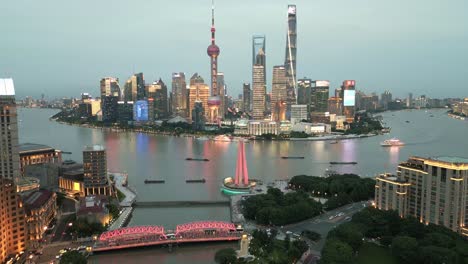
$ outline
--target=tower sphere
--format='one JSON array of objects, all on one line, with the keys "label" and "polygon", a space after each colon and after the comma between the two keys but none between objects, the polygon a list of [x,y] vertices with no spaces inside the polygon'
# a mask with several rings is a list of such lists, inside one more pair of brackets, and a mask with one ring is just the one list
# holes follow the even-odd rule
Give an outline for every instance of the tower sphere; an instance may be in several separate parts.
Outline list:
[{"label": "tower sphere", "polygon": [[218,56],[220,54],[220,50],[218,46],[216,44],[212,44],[207,48],[207,52],[208,56]]}]

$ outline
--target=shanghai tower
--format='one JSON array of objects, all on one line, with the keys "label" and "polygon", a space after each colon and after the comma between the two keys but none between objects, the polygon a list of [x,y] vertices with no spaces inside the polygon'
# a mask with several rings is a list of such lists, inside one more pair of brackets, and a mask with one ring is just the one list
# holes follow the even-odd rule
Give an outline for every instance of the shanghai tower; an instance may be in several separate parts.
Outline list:
[{"label": "shanghai tower", "polygon": [[217,64],[217,59],[220,53],[220,49],[215,43],[215,35],[214,10],[214,2],[212,2],[212,14],[211,37],[211,43],[207,49],[207,53],[210,58],[211,66],[211,95],[208,100],[209,116],[209,123],[215,123],[219,121],[219,109],[221,102],[217,80],[218,75]]},{"label": "shanghai tower", "polygon": [[288,26],[286,42],[286,50],[285,61],[284,65],[286,70],[287,86],[287,110],[288,116],[290,115],[291,105],[296,103],[296,53],[297,49],[296,44],[297,35],[296,26],[296,5],[288,5]]}]

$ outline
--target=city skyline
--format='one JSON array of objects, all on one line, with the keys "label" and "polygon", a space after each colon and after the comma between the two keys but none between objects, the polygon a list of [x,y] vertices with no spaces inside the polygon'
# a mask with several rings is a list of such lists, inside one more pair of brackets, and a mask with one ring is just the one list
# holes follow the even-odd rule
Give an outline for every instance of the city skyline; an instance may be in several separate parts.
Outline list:
[{"label": "city skyline", "polygon": [[[268,4],[243,1],[234,3],[218,1],[217,8],[218,44],[223,47],[223,60],[219,62],[219,69],[225,73],[231,96],[241,93],[243,83],[251,80],[250,60],[251,38],[253,34],[265,34],[269,41],[267,71],[284,61],[284,47],[288,4],[296,4],[299,16],[298,25],[298,51],[297,78],[331,80],[331,89],[338,87],[344,79],[353,79],[357,81],[359,90],[381,92],[388,90],[401,97],[409,91],[415,94],[430,94],[436,97],[451,97],[462,96],[463,86],[467,81],[466,67],[461,67],[467,58],[465,46],[468,34],[459,21],[465,20],[462,10],[466,10],[466,3],[462,1],[453,2],[452,5],[432,6],[420,1],[405,4],[405,9],[398,8],[398,3],[385,4],[369,2],[351,3],[340,1],[321,3],[278,1]],[[85,91],[94,91],[98,86],[97,81],[104,76],[114,76],[124,81],[134,72],[145,72],[148,81],[163,79],[167,84],[173,72],[185,72],[188,76],[197,71],[206,78],[210,75],[205,55],[210,1],[205,4],[192,4],[181,1],[172,1],[160,9],[160,2],[143,4],[144,9],[156,11],[158,15],[143,13],[138,17],[132,10],[143,6],[136,4],[127,8],[120,6],[110,6],[104,2],[70,7],[60,3],[51,3],[55,8],[50,8],[42,3],[6,3],[4,16],[0,19],[1,29],[10,37],[0,44],[0,50],[6,51],[0,63],[0,73],[15,78],[20,98],[28,95],[37,96],[43,93],[50,97],[70,96]],[[145,41],[129,45],[128,36],[129,34],[145,36]],[[99,9],[111,9],[109,20],[103,21]],[[390,15],[398,12],[400,18],[397,22],[391,19]],[[268,91],[271,91],[271,76],[267,76]],[[73,15],[62,11],[66,9],[74,9]],[[184,46],[174,45],[174,41],[183,41]],[[253,12],[261,6],[266,12]],[[312,11],[317,10],[314,16],[305,16]],[[95,26],[91,31],[86,23]]]}]

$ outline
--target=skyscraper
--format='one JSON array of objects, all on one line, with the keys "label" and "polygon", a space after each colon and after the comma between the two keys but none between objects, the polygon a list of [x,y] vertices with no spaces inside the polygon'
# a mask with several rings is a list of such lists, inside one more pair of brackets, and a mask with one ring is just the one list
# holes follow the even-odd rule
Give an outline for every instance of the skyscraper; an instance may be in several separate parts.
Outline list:
[{"label": "skyscraper", "polygon": [[406,106],[407,108],[411,108],[413,106],[412,101],[413,103],[413,94],[411,93],[409,93],[406,101]]},{"label": "skyscraper", "polygon": [[144,80],[143,73],[138,73],[133,75],[126,81],[124,89],[124,100],[127,101],[135,101],[144,99],[146,97]]},{"label": "skyscraper", "polygon": [[220,49],[215,43],[215,36],[214,9],[214,2],[212,2],[212,14],[211,37],[211,43],[207,49],[207,53],[210,58],[211,70],[211,95],[208,100],[209,112],[209,122],[214,123],[218,121],[220,117],[219,109],[221,104],[221,100],[220,97],[218,84],[217,80],[218,76],[218,70],[217,59],[220,53]]},{"label": "skyscraper", "polygon": [[249,113],[251,110],[251,105],[252,91],[250,87],[250,83],[244,83],[243,86],[243,111],[247,113]]},{"label": "skyscraper", "polygon": [[265,106],[266,102],[266,86],[264,80],[264,74],[265,70],[262,65],[257,64],[253,66],[253,96],[252,109],[253,107],[252,115],[253,119],[261,120],[264,119]]},{"label": "skyscraper", "polygon": [[[254,35],[252,38],[252,67],[256,64],[262,65],[266,71],[266,43],[266,39],[265,35]],[[266,73],[264,73],[265,83],[266,85]]]},{"label": "skyscraper", "polygon": [[217,83],[219,90],[219,97],[220,101],[219,112],[219,117],[224,118],[224,116],[227,110],[226,93],[226,88],[224,76],[224,73],[220,72],[218,72],[217,75]]},{"label": "skyscraper", "polygon": [[282,110],[287,98],[287,94],[286,90],[287,86],[286,71],[285,67],[281,65],[282,66],[274,66],[273,71],[271,101],[271,113],[273,121],[284,121],[286,118],[285,114]]},{"label": "skyscraper", "polygon": [[149,115],[153,117],[157,120],[168,117],[168,104],[167,91],[167,87],[163,81],[160,78],[158,81],[146,86],[146,92],[148,100],[152,99],[152,108],[149,103]]},{"label": "skyscraper", "polygon": [[101,79],[100,84],[100,95],[102,99],[105,96],[117,96],[120,101],[121,97],[121,90],[119,84],[119,80],[118,78],[110,77],[106,77]]},{"label": "skyscraper", "polygon": [[381,99],[381,106],[382,106],[384,110],[388,110],[388,105],[392,100],[392,95],[387,89],[383,94],[382,92]]},{"label": "skyscraper", "polygon": [[288,114],[291,109],[291,105],[296,103],[296,53],[297,49],[296,42],[297,38],[296,23],[296,5],[288,5],[288,25],[286,41],[286,50],[285,61],[284,65],[286,69],[286,75],[288,83],[287,88],[287,108]]},{"label": "skyscraper", "polygon": [[25,250],[26,242],[25,214],[24,210],[20,205],[19,197],[17,196],[15,183],[20,174],[19,166],[20,162],[18,147],[18,131],[14,84],[12,79],[0,79],[0,130],[2,134],[2,139],[0,143],[0,239],[0,263],[6,261],[7,256],[11,254],[15,255]]},{"label": "skyscraper", "polygon": [[343,113],[346,117],[346,121],[351,124],[354,120],[355,108],[355,81],[353,80],[345,80],[343,83],[342,87],[343,99]]},{"label": "skyscraper", "polygon": [[104,147],[100,145],[95,145],[91,146],[87,146],[84,150],[83,155],[84,183],[86,195],[105,195],[109,196],[112,195],[111,187],[108,181],[107,174],[107,166],[106,151]]},{"label": "skyscraper", "polygon": [[297,102],[299,104],[306,104],[310,109],[311,99],[312,80],[307,78],[303,78],[298,80]]},{"label": "skyscraper", "polygon": [[190,110],[189,113],[189,120],[193,120],[192,113],[196,102],[201,102],[204,110],[206,121],[208,118],[208,114],[206,110],[207,108],[208,110],[208,102],[210,91],[210,90],[209,86],[205,84],[203,78],[196,73],[195,73],[190,80],[189,97],[189,102],[188,106]]},{"label": "skyscraper", "polygon": [[177,73],[172,73],[172,84],[171,101],[172,99],[171,106],[171,112],[175,115],[179,115],[183,117],[187,117],[187,86],[185,78],[185,74],[182,72]]}]

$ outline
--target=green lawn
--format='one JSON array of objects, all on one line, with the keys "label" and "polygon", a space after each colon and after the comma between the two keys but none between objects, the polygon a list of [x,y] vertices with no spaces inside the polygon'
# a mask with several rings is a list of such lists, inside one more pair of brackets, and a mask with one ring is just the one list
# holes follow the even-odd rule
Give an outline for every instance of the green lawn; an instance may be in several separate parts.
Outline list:
[{"label": "green lawn", "polygon": [[382,264],[396,264],[398,263],[396,259],[391,254],[388,249],[384,248],[372,243],[364,243],[361,247],[359,251],[359,254],[356,261],[356,264],[373,264],[377,263]]}]

